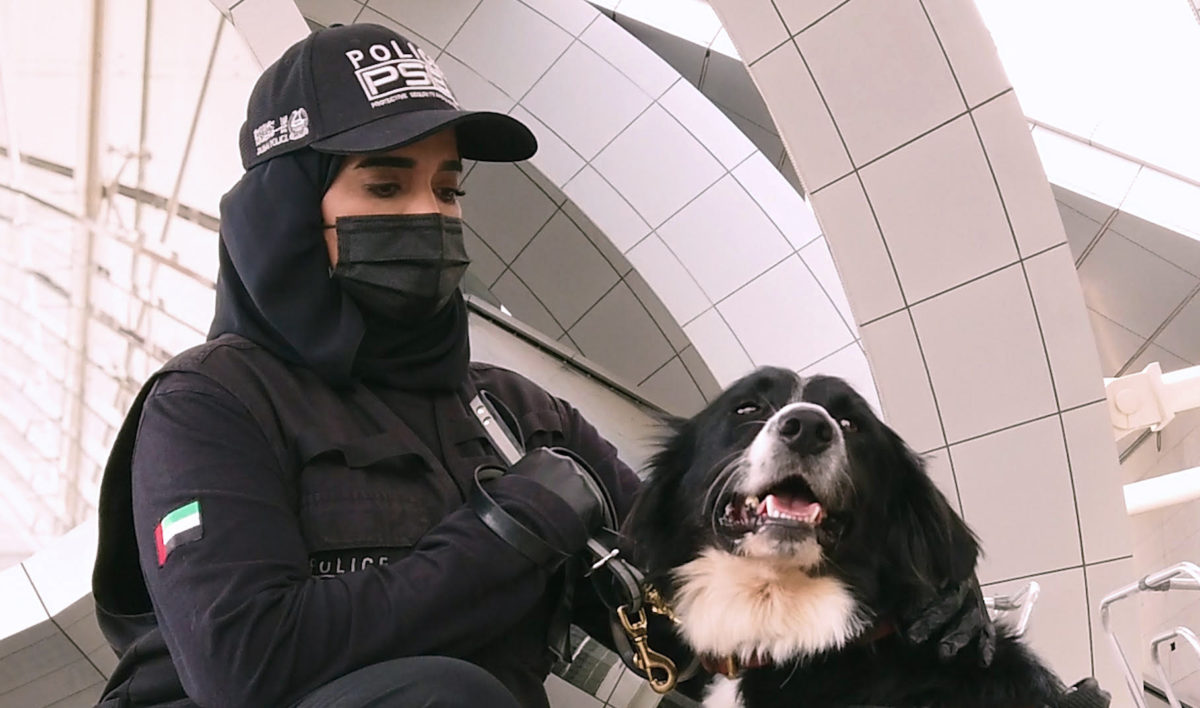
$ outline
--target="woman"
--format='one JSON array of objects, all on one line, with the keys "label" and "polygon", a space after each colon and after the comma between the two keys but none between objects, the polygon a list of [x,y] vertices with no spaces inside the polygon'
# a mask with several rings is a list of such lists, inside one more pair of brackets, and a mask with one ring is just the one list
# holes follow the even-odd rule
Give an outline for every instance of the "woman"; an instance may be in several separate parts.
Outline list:
[{"label": "woman", "polygon": [[[178,355],[145,384],[116,442],[103,481],[94,593],[100,625],[121,659],[105,690],[105,705],[319,706],[395,705],[546,706],[543,684],[564,626],[555,615],[569,586],[557,561],[535,562],[500,538],[463,503],[476,467],[501,463],[466,403],[484,390],[511,408],[528,449],[561,445],[595,469],[623,518],[638,481],[576,410],[515,373],[469,362],[466,308],[457,286],[467,265],[459,218],[461,159],[513,161],[531,157],[537,145],[527,128],[505,115],[461,111],[436,65],[410,41],[379,25],[355,25],[318,31],[293,47],[263,74],[252,93],[240,143],[246,174],[223,200],[216,312],[208,342]],[[563,555],[578,553],[599,524],[599,508],[574,475],[522,462],[487,487],[502,509]],[[601,635],[607,618],[593,595],[581,588],[570,621]]]}]

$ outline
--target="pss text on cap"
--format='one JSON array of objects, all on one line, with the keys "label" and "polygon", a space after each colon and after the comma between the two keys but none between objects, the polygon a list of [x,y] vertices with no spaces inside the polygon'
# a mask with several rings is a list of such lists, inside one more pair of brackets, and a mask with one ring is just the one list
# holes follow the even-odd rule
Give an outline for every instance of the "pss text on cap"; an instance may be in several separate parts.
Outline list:
[{"label": "pss text on cap", "polygon": [[391,150],[451,127],[456,130],[460,154],[465,159],[506,162],[529,159],[537,150],[537,139],[524,124],[508,115],[489,111],[470,111],[461,109],[441,70],[422,48],[390,29],[376,24],[355,24],[318,30],[291,47],[260,76],[251,93],[238,144],[245,170],[272,158],[304,147],[335,154],[350,154]]}]

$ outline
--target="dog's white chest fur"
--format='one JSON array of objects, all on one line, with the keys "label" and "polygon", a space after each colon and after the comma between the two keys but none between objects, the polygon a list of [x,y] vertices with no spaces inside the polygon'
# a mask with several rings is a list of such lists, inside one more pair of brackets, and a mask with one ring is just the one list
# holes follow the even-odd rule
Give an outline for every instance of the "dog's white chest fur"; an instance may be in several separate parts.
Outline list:
[{"label": "dog's white chest fur", "polygon": [[676,588],[675,609],[683,634],[694,649],[717,656],[735,655],[747,660],[756,653],[780,662],[843,646],[862,631],[867,621],[854,597],[840,581],[829,577],[813,577],[792,565],[710,549],[675,571]]}]

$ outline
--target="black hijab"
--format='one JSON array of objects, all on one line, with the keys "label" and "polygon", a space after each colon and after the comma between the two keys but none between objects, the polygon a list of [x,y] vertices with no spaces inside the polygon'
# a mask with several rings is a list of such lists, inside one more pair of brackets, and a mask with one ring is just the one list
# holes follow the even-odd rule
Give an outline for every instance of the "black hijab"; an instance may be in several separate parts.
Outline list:
[{"label": "black hijab", "polygon": [[454,390],[466,379],[469,350],[466,306],[459,292],[432,319],[415,326],[400,327],[383,319],[366,317],[330,276],[330,265],[322,230],[321,199],[341,168],[342,158],[303,148],[256,165],[222,198],[216,307],[208,339],[232,332],[251,340],[284,360],[307,367],[333,386],[345,387],[360,379],[409,390]]}]

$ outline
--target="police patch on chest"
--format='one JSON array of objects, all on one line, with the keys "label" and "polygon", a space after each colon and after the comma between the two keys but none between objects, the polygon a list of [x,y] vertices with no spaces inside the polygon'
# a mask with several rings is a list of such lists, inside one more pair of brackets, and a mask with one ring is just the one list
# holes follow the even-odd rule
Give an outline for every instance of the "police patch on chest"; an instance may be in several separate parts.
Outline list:
[{"label": "police patch on chest", "polygon": [[343,574],[356,572],[370,568],[388,565],[391,561],[399,559],[406,549],[392,548],[372,548],[370,549],[349,549],[319,552],[310,555],[310,574],[314,577],[331,577]]}]

